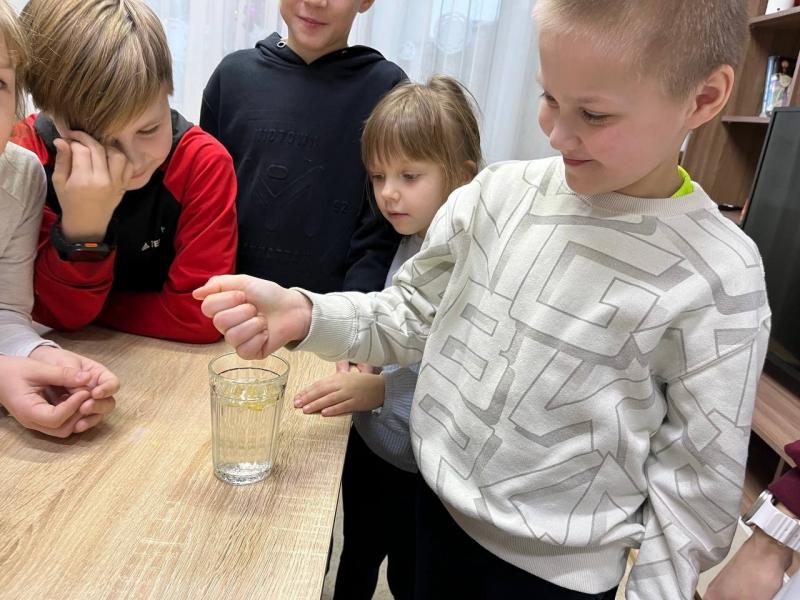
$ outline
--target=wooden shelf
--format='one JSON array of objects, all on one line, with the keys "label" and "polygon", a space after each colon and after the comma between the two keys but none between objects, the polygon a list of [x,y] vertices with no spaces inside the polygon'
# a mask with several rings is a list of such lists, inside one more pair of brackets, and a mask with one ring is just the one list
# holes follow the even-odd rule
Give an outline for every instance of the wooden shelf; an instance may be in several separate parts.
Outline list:
[{"label": "wooden shelf", "polygon": [[769,117],[751,116],[738,116],[733,115],[729,116],[722,116],[722,122],[726,123],[739,124],[751,124],[768,125],[770,120]]},{"label": "wooden shelf", "polygon": [[796,7],[766,15],[757,16],[750,19],[750,28],[762,28],[783,29],[794,28],[800,26],[800,7]]}]

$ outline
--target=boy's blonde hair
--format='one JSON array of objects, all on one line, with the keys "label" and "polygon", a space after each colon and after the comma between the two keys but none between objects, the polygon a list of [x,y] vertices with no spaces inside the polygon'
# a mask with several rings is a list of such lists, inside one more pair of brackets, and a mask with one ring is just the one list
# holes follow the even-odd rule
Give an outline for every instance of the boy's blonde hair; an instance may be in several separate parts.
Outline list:
[{"label": "boy's blonde hair", "polygon": [[401,84],[388,93],[377,105],[366,122],[362,140],[362,159],[368,169],[378,163],[386,164],[393,159],[424,160],[434,162],[442,166],[445,178],[446,195],[463,184],[466,172],[465,161],[471,161],[479,168],[482,162],[479,127],[469,92],[454,78],[439,75],[433,77],[425,84]]},{"label": "boy's blonde hair", "polygon": [[15,71],[15,107],[18,119],[24,115],[25,99],[25,81],[28,58],[27,41],[14,10],[9,5],[6,0],[0,0],[0,33],[3,37],[10,61]]},{"label": "boy's blonde hair", "polygon": [[686,96],[715,69],[724,65],[737,66],[742,56],[747,37],[749,16],[747,0],[538,0],[535,10],[536,19],[540,29],[591,37],[597,42],[597,52],[630,60],[639,75],[659,78],[668,94],[681,98]]},{"label": "boy's blonde hair", "polygon": [[155,14],[142,0],[31,0],[21,12],[21,22],[28,34],[31,53],[28,87],[35,103],[41,110],[64,121],[70,128],[84,131],[99,139],[125,126],[138,117],[157,99],[164,89],[171,95],[173,88],[171,57],[163,27]]}]

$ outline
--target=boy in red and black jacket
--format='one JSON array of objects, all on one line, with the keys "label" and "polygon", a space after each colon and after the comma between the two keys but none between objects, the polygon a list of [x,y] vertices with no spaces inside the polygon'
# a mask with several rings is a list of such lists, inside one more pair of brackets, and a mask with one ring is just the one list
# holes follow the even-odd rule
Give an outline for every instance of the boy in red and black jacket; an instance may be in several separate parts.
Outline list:
[{"label": "boy in red and black jacket", "polygon": [[[210,276],[234,271],[237,240],[235,203],[236,181],[231,158],[219,142],[169,108],[168,97],[172,92],[171,58],[161,23],[144,2],[115,0],[31,0],[20,15],[29,36],[33,56],[28,77],[31,95],[42,112],[17,124],[12,141],[38,154],[47,174],[48,190],[35,269],[35,320],[58,329],[73,330],[94,322],[130,333],[196,343],[214,342],[219,336],[190,294]],[[110,11],[108,4],[120,4]]]}]

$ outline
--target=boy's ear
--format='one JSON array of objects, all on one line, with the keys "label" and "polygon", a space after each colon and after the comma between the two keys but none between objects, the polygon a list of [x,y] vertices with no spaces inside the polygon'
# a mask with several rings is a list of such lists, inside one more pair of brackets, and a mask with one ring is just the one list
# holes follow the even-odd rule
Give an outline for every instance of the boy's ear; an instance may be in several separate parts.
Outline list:
[{"label": "boy's ear", "polygon": [[374,4],[375,0],[360,0],[359,5],[358,11],[359,13],[363,13],[367,11]]},{"label": "boy's ear", "polygon": [[724,107],[729,99],[732,92],[735,77],[733,68],[729,65],[723,65],[716,68],[696,90],[691,100],[690,113],[687,120],[687,128],[693,130],[714,118]]}]

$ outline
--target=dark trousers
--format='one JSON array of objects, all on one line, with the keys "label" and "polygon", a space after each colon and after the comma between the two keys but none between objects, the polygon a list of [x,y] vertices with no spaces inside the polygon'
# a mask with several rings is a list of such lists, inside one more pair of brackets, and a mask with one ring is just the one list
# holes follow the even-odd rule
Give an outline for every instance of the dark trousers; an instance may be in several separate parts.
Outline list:
[{"label": "dark trousers", "polygon": [[414,588],[416,475],[396,468],[373,453],[353,427],[347,445],[342,481],[343,513],[343,547],[335,583],[334,600],[370,600],[375,590],[381,563],[388,556],[387,575],[388,585],[396,600],[412,599]]},{"label": "dark trousers", "polygon": [[614,600],[616,588],[600,594],[587,594],[560,587],[527,572],[499,558],[481,546],[466,534],[452,518],[434,492],[427,486],[422,477],[418,475],[417,498],[417,556],[415,600],[439,600],[451,598],[467,600]]}]

